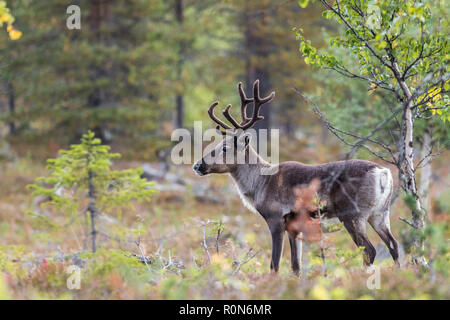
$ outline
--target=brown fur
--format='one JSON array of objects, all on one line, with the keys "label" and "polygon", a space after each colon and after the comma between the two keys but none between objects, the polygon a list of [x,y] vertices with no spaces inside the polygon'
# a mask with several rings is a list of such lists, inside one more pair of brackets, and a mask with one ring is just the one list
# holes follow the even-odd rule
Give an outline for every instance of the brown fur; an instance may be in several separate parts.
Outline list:
[{"label": "brown fur", "polygon": [[[233,128],[223,122],[214,115],[214,109],[219,103],[213,103],[208,112],[212,120],[218,124],[217,129],[233,129],[233,135],[225,138],[213,151],[206,155],[192,167],[200,176],[212,173],[229,173],[235,182],[244,204],[253,211],[260,213],[267,223],[272,237],[272,249],[271,270],[278,271],[283,245],[283,237],[287,230],[291,249],[291,259],[293,271],[298,275],[301,250],[300,233],[306,240],[313,240],[321,226],[312,217],[318,208],[317,200],[324,201],[326,205],[326,217],[338,217],[350,234],[356,245],[365,247],[364,263],[369,264],[373,263],[376,253],[366,234],[366,221],[372,226],[388,247],[393,258],[397,263],[398,255],[398,244],[390,232],[389,219],[389,205],[392,193],[392,177],[390,171],[372,162],[361,160],[348,160],[316,165],[308,165],[291,161],[276,165],[272,165],[260,158],[249,144],[250,136],[244,130],[249,128],[264,117],[259,116],[259,108],[274,97],[274,93],[264,98],[259,97],[259,81],[254,81],[254,98],[246,98],[240,83],[238,87],[241,99],[241,108],[242,120],[239,124],[229,113],[230,105],[222,112]],[[246,105],[254,101],[254,110],[251,118],[246,117]],[[226,158],[230,151],[234,151],[234,161],[226,163],[217,160]],[[246,159],[245,163],[239,163],[238,158]],[[275,174],[265,175],[268,169]],[[247,159],[256,159],[256,162],[251,162]]]},{"label": "brown fur", "polygon": [[[308,165],[298,162],[289,161],[276,165],[271,165],[259,157],[251,146],[245,144],[241,136],[237,139],[227,138],[215,148],[216,157],[221,155],[223,144],[236,149],[235,160],[238,152],[246,152],[246,160],[252,152],[258,159],[257,164],[221,164],[215,163],[204,165],[203,174],[216,173],[230,173],[235,181],[245,203],[263,216],[267,222],[271,233],[273,246],[271,268],[277,272],[281,255],[283,234],[287,232],[290,240],[293,269],[295,273],[299,273],[297,257],[299,236],[306,241],[317,241],[320,233],[320,226],[314,216],[317,211],[317,199],[326,203],[326,218],[338,217],[343,223],[357,246],[365,247],[365,264],[373,263],[376,253],[366,234],[365,225],[368,220],[386,244],[396,262],[398,258],[398,246],[389,229],[389,206],[392,189],[392,181],[377,181],[382,178],[376,169],[386,175],[388,170],[372,162],[363,160],[348,160],[316,165]],[[261,169],[271,167],[279,169],[272,175],[261,175]],[[205,159],[211,161],[211,155],[206,155],[198,164]]]}]

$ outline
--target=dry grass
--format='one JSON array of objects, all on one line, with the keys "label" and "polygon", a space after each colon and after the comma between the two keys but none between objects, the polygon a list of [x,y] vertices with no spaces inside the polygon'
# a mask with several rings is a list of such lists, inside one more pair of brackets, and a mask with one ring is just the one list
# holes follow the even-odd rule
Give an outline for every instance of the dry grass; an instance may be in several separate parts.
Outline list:
[{"label": "dry grass", "polygon": [[[128,211],[119,216],[103,217],[98,220],[102,232],[99,243],[100,250],[95,254],[89,253],[88,220],[82,215],[69,225],[62,212],[53,212],[49,209],[41,209],[44,215],[48,215],[56,226],[26,214],[37,209],[36,201],[25,187],[37,177],[45,174],[43,161],[25,157],[9,162],[0,163],[2,186],[0,190],[0,232],[1,236],[0,257],[0,298],[27,299],[415,299],[450,299],[448,273],[449,251],[433,253],[439,265],[430,272],[426,272],[408,264],[408,254],[404,260],[404,268],[394,269],[392,259],[377,260],[376,265],[381,268],[380,289],[368,289],[367,282],[370,276],[362,266],[362,256],[345,231],[328,234],[325,240],[327,277],[323,276],[323,267],[317,244],[313,243],[308,246],[308,269],[299,279],[290,272],[288,241],[286,241],[280,273],[276,275],[269,273],[271,243],[270,235],[263,219],[257,215],[249,212],[242,206],[227,177],[217,176],[199,179],[193,175],[189,167],[179,169],[189,182],[184,193],[162,192],[154,196],[151,203],[136,205],[135,211]],[[202,203],[194,199],[193,184],[209,183],[209,189],[224,200],[221,204]],[[399,199],[393,207],[392,225],[394,233],[399,240],[409,228],[397,218],[408,214],[405,207]],[[69,290],[66,285],[67,267],[73,264],[81,265],[81,289]],[[216,234],[210,221],[220,221],[226,226],[219,240],[219,253],[216,252]],[[433,186],[433,194],[445,194],[439,191],[448,187],[445,178]],[[445,160],[437,163],[439,177],[448,177]],[[448,226],[448,212],[441,212],[434,219]],[[381,241],[371,229],[369,236],[377,249]],[[141,249],[149,259],[147,266],[134,255],[141,256]],[[137,162],[123,162],[119,167],[136,166]],[[448,229],[442,236],[442,242],[448,241]],[[204,239],[211,257],[210,262],[203,244]],[[299,160],[311,151],[298,155]],[[203,223],[207,237],[203,239]],[[316,159],[320,163],[329,159]]]}]

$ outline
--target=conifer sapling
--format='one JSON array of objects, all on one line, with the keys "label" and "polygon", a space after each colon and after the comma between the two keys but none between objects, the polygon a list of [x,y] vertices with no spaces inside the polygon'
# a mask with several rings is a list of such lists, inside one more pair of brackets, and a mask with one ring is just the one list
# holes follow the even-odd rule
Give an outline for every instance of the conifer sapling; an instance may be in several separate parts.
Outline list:
[{"label": "conifer sapling", "polygon": [[47,197],[46,205],[50,205],[67,215],[73,220],[81,213],[90,213],[92,251],[96,252],[96,240],[97,232],[95,218],[100,212],[104,213],[108,210],[120,210],[126,207],[130,207],[133,200],[140,201],[144,200],[149,201],[152,193],[156,192],[146,179],[141,178],[142,168],[119,170],[111,170],[112,160],[120,157],[119,153],[109,153],[109,146],[101,145],[101,140],[95,137],[93,132],[82,135],[81,144],[72,145],[69,150],[60,150],[57,159],[47,159],[47,168],[50,173],[50,177],[42,177],[37,179],[34,184],[27,186],[33,191],[33,195],[39,195]]}]

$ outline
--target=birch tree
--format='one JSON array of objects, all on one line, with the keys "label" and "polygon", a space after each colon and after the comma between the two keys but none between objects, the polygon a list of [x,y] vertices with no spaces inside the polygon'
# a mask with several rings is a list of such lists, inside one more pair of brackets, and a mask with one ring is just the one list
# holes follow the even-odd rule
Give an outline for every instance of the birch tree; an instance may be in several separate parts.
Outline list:
[{"label": "birch tree", "polygon": [[[450,120],[448,104],[449,75],[447,69],[449,57],[448,48],[446,10],[444,3],[425,0],[415,1],[411,0],[399,1],[377,0],[338,0],[334,1],[320,0],[325,9],[322,16],[342,24],[344,33],[329,38],[329,46],[344,50],[354,63],[345,63],[328,50],[318,50],[303,36],[303,30],[299,30],[297,35],[300,42],[300,51],[303,55],[306,63],[317,67],[331,70],[347,77],[365,81],[371,89],[382,91],[395,99],[396,105],[383,121],[365,137],[330,126],[330,130],[350,146],[364,148],[374,155],[398,168],[400,184],[405,193],[404,199],[412,211],[412,221],[402,219],[415,229],[414,236],[413,261],[421,265],[427,265],[423,252],[424,248],[423,231],[425,227],[425,214],[422,208],[416,180],[416,171],[426,159],[415,159],[414,142],[415,125],[417,120],[438,117],[445,122]],[[391,142],[377,140],[373,138],[374,133],[381,130],[392,120],[399,120],[400,130],[399,138]],[[302,6],[306,6],[309,1],[298,1]]]}]

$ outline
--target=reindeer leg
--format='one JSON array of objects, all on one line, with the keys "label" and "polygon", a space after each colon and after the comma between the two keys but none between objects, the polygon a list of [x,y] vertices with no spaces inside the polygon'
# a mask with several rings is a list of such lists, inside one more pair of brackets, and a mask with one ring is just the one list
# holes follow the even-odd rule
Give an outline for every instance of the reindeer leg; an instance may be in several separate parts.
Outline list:
[{"label": "reindeer leg", "polygon": [[267,221],[272,238],[272,251],[271,270],[278,273],[282,253],[283,249],[283,242],[285,229],[284,228],[284,221],[280,219],[272,219]]},{"label": "reindeer leg", "polygon": [[295,275],[299,276],[300,274],[301,265],[302,261],[302,240],[298,240],[297,237],[298,233],[294,232],[290,232],[289,234],[288,232],[291,251],[291,263],[292,269]]},{"label": "reindeer leg", "polygon": [[353,240],[358,247],[364,247],[364,264],[368,266],[369,265],[373,264],[376,255],[376,251],[375,249],[369,240],[366,233],[366,221],[363,219],[357,219],[347,219],[343,221],[345,227],[350,234]]},{"label": "reindeer leg", "polygon": [[384,212],[375,214],[368,219],[369,223],[381,238],[388,248],[391,255],[395,263],[399,267],[400,265],[398,259],[399,258],[398,249],[398,243],[391,233],[390,227],[389,214],[389,210]]}]

